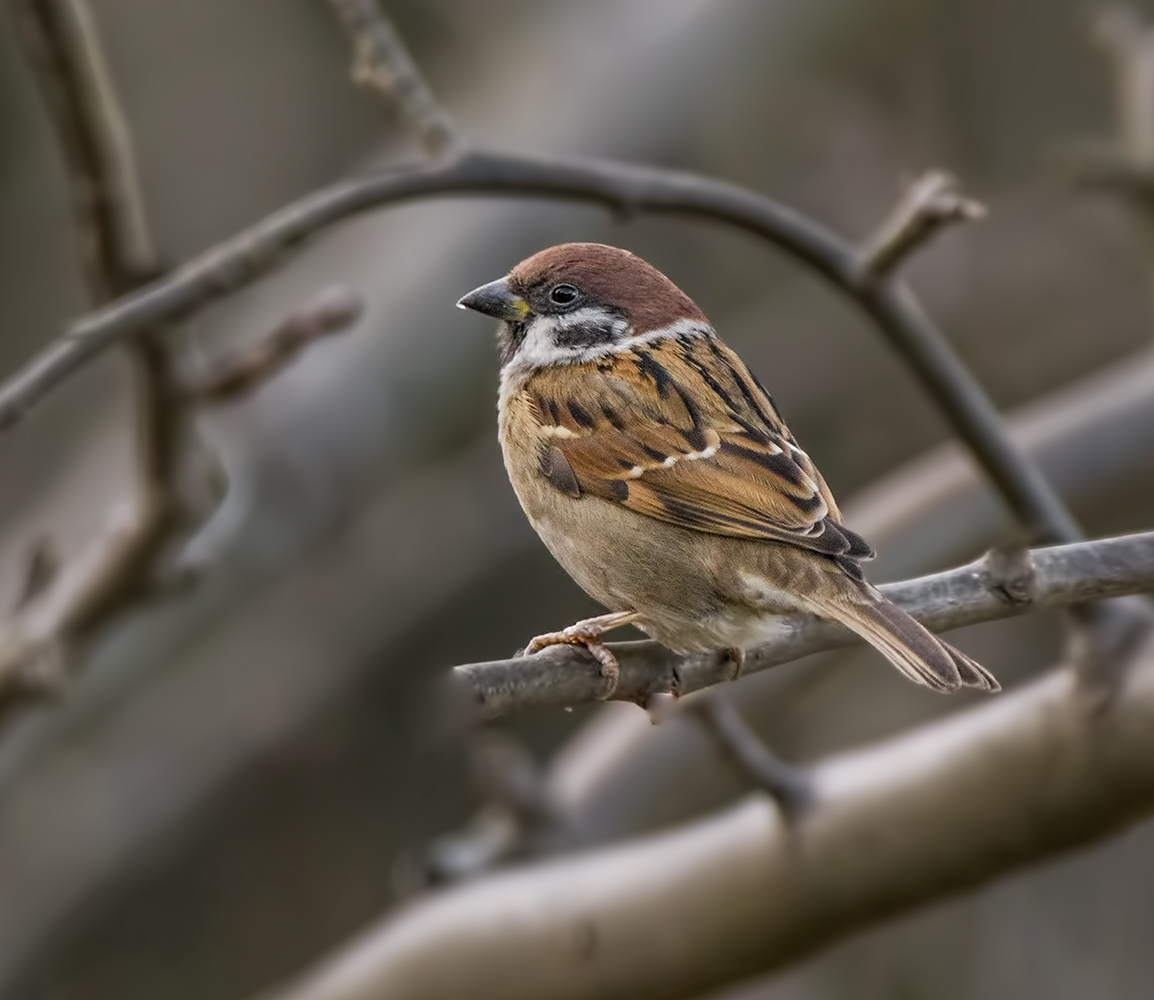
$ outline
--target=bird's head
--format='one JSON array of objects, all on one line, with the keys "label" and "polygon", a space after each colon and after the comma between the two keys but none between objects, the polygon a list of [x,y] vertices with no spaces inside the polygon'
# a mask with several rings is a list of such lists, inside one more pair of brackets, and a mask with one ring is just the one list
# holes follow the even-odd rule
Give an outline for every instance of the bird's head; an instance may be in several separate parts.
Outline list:
[{"label": "bird's head", "polygon": [[459,300],[458,305],[502,320],[499,338],[502,368],[529,370],[555,365],[579,363],[624,350],[638,338],[650,339],[709,330],[706,318],[694,302],[661,272],[629,251],[596,243],[567,243],[548,248],[522,261],[505,277],[479,287]]}]

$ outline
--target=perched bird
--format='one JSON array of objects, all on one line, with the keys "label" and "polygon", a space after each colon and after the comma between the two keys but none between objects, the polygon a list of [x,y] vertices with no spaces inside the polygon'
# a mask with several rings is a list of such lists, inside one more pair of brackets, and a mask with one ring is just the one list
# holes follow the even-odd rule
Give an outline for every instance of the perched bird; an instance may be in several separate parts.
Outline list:
[{"label": "perched bird", "polygon": [[943,692],[966,686],[996,692],[999,683],[983,667],[932,634],[865,581],[860,562],[875,555],[867,542],[846,527],[828,485],[789,431],[770,396],[735,353],[722,342],[694,302],[661,272],[628,251],[594,243],[570,243],[543,250],[516,266],[507,276],[468,293],[457,304],[503,321],[498,334],[500,355],[499,436],[510,481],[533,527],[558,561],[587,593],[612,612],[533,639],[529,652],[557,643],[585,644],[598,659],[611,694],[618,666],[601,639],[604,632],[631,623],[676,652],[731,650],[740,669],[740,651],[774,632],[774,615],[807,612],[842,623],[875,647],[908,679]]}]

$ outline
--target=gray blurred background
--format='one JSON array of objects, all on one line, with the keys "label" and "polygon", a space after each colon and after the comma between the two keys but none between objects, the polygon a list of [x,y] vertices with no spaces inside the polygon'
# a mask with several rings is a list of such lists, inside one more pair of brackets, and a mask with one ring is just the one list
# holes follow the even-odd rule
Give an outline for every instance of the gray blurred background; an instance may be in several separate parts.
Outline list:
[{"label": "gray blurred background", "polygon": [[[199,586],[102,631],[66,697],[10,723],[0,738],[0,996],[6,998],[239,998],[295,972],[393,905],[405,871],[431,840],[466,823],[479,804],[460,743],[430,709],[429,682],[455,662],[493,658],[594,609],[531,535],[504,480],[494,435],[496,359],[487,322],[452,309],[460,294],[549,243],[590,238],[627,246],[671,274],[761,376],[840,497],[851,498],[949,437],[944,422],[872,328],[810,275],[744,236],[667,219],[615,223],[596,210],[523,201],[450,200],[370,215],[333,231],[263,282],[199,316],[181,332],[191,364],[256,338],[323,287],[341,281],[366,298],[366,316],[243,403],[206,413],[203,427],[229,477],[229,496],[190,550],[206,568]],[[914,263],[913,283],[1001,409],[1061,413],[1089,379],[1120,379],[1150,363],[1150,263],[1134,209],[1071,187],[1056,164],[1073,143],[1114,133],[1109,71],[1090,43],[1082,0],[389,0],[384,5],[451,111],[482,142],[630,159],[711,173],[774,194],[854,239],[865,236],[922,168],[944,166],[991,209],[988,221],[946,235]],[[347,42],[321,0],[91,0],[135,134],[148,205],[165,261],[178,263],[310,189],[381,161],[419,156],[394,115],[349,83]],[[1109,844],[865,935],[781,978],[725,994],[745,998],[1150,997],[1154,980],[1154,829],[1145,826]],[[68,556],[100,529],[130,487],[125,372],[113,356],[85,370],[0,444],[0,610],[12,606],[29,541],[49,533]],[[0,9],[0,372],[9,373],[86,307],[72,249],[62,166],[6,14]],[[746,679],[733,692],[780,752],[802,760],[880,736],[957,706],[906,685],[875,656],[855,652]],[[652,732],[638,709],[597,725],[632,732],[631,767],[584,794],[578,842],[593,843],[682,818],[742,794],[742,785],[683,722]],[[986,520],[965,534],[948,518],[880,528],[877,580],[960,561],[1010,532],[986,494],[963,497]],[[1154,527],[1154,457],[1138,456],[1097,479],[1091,462],[1063,480],[1091,534]],[[970,629],[958,639],[1010,685],[1048,664],[1061,648],[1056,618]],[[546,760],[595,712],[530,714],[502,724]],[[875,494],[849,514],[861,531],[886,519]]]}]

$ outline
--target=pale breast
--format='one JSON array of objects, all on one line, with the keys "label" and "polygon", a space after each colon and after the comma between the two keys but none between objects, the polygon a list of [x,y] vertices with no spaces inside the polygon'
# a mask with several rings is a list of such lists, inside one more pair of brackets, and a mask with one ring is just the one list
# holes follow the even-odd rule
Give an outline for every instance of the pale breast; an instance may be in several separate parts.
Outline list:
[{"label": "pale breast", "polygon": [[707,536],[669,525],[590,495],[570,497],[551,484],[540,472],[540,451],[551,437],[529,394],[515,389],[502,393],[499,436],[510,481],[529,520],[553,556],[591,597],[612,611],[636,611],[642,615],[640,626],[657,640],[680,651],[717,649],[742,643],[760,613],[736,607],[728,597],[739,583],[734,575],[730,540]]}]

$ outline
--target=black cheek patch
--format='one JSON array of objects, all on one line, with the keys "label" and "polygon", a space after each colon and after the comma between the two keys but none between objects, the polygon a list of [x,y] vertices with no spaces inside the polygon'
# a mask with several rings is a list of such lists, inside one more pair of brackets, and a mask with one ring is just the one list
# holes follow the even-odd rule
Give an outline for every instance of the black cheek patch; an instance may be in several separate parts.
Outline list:
[{"label": "black cheek patch", "polygon": [[612,327],[596,324],[581,324],[562,327],[553,333],[553,341],[556,346],[564,348],[586,348],[598,346],[614,342],[616,338]]},{"label": "black cheek patch", "polygon": [[553,487],[571,497],[578,498],[582,495],[581,487],[571,466],[561,451],[555,445],[543,452],[539,465],[540,472],[550,483]]}]

